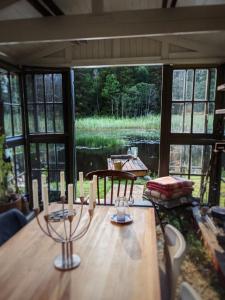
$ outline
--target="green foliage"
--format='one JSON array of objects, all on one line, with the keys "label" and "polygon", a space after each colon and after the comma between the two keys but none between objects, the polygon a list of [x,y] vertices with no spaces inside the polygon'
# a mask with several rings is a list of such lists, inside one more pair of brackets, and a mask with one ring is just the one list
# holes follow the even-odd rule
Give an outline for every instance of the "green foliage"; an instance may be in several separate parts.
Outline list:
[{"label": "green foliage", "polygon": [[75,70],[76,82],[75,90],[76,96],[76,111],[77,117],[97,115],[106,116],[110,115],[117,118],[122,117],[135,117],[144,116],[150,113],[156,114],[160,113],[161,93],[161,66],[137,66],[135,67],[124,67],[85,69],[79,69]]},{"label": "green foliage", "polygon": [[124,141],[120,139],[109,137],[111,136],[102,136],[90,134],[78,134],[76,137],[76,145],[79,146],[91,148],[106,148],[104,147],[116,148],[124,144]]},{"label": "green foliage", "polygon": [[6,162],[4,158],[4,139],[5,141],[4,135],[1,135],[0,138],[0,202],[7,202],[8,200],[8,196],[9,194],[14,192],[14,184],[10,184],[10,182],[13,177],[12,169],[12,165],[11,162]]},{"label": "green foliage", "polygon": [[103,117],[93,116],[95,117],[82,118],[76,119],[76,127],[78,130],[83,129],[91,131],[92,130],[97,130],[118,129],[146,129],[154,131],[154,130],[157,131],[157,135],[159,138],[160,120],[161,120],[160,115],[149,115],[145,116],[136,118],[118,118],[118,119],[111,117]]}]

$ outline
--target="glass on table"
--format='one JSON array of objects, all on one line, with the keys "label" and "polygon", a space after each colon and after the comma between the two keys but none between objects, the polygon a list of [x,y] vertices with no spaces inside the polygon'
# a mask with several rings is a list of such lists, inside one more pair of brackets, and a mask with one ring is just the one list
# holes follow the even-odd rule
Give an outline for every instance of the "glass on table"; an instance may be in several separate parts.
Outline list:
[{"label": "glass on table", "polygon": [[115,202],[116,213],[117,217],[117,221],[120,222],[125,222],[126,218],[126,214],[127,216],[129,212],[129,208],[128,199],[125,197],[118,197]]}]

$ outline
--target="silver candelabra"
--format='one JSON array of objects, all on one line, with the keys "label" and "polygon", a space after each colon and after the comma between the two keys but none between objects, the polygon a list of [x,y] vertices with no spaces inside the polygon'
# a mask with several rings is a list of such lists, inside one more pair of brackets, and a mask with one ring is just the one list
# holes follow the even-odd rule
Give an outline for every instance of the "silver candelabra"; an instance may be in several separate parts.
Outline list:
[{"label": "silver candelabra", "polygon": [[[73,242],[83,237],[87,232],[90,226],[93,217],[95,204],[91,210],[89,206],[88,211],[88,218],[86,222],[82,222],[83,223],[81,226],[82,215],[83,217],[84,207],[87,200],[83,197],[80,197],[81,204],[79,207],[79,214],[76,209],[65,209],[65,203],[66,199],[64,196],[60,198],[60,202],[62,205],[62,209],[52,212],[49,214],[44,215],[44,225],[40,221],[39,215],[40,209],[38,208],[34,209],[37,222],[40,228],[45,234],[56,242],[61,244],[61,254],[56,257],[54,261],[54,265],[57,269],[64,270],[69,270],[78,267],[80,264],[81,259],[77,254],[73,254]],[[56,230],[53,223],[58,222],[63,223],[63,233]],[[74,222],[75,219],[78,222]]]}]

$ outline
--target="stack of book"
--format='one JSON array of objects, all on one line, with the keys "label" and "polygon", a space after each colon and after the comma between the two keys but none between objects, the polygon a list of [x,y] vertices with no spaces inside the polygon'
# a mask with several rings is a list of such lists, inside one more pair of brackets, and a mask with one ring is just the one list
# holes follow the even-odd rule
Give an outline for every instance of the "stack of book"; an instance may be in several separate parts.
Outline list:
[{"label": "stack of book", "polygon": [[188,196],[192,194],[194,183],[193,181],[185,179],[180,177],[171,176],[167,176],[165,177],[161,177],[153,180],[149,180],[146,185],[146,186],[148,190],[148,194],[154,198],[160,199],[163,200],[172,200],[177,199],[184,196]]}]

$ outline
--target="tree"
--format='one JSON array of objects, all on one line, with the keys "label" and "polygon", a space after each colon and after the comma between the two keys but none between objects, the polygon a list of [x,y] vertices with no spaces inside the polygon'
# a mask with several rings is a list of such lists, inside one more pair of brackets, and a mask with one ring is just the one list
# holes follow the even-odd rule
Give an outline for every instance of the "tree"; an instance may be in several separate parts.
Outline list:
[{"label": "tree", "polygon": [[115,74],[110,74],[106,76],[106,79],[105,84],[102,90],[102,97],[107,98],[105,99],[110,99],[111,103],[111,113],[113,117],[114,115],[114,107],[115,107],[117,118],[119,114],[119,100],[120,84]]}]

